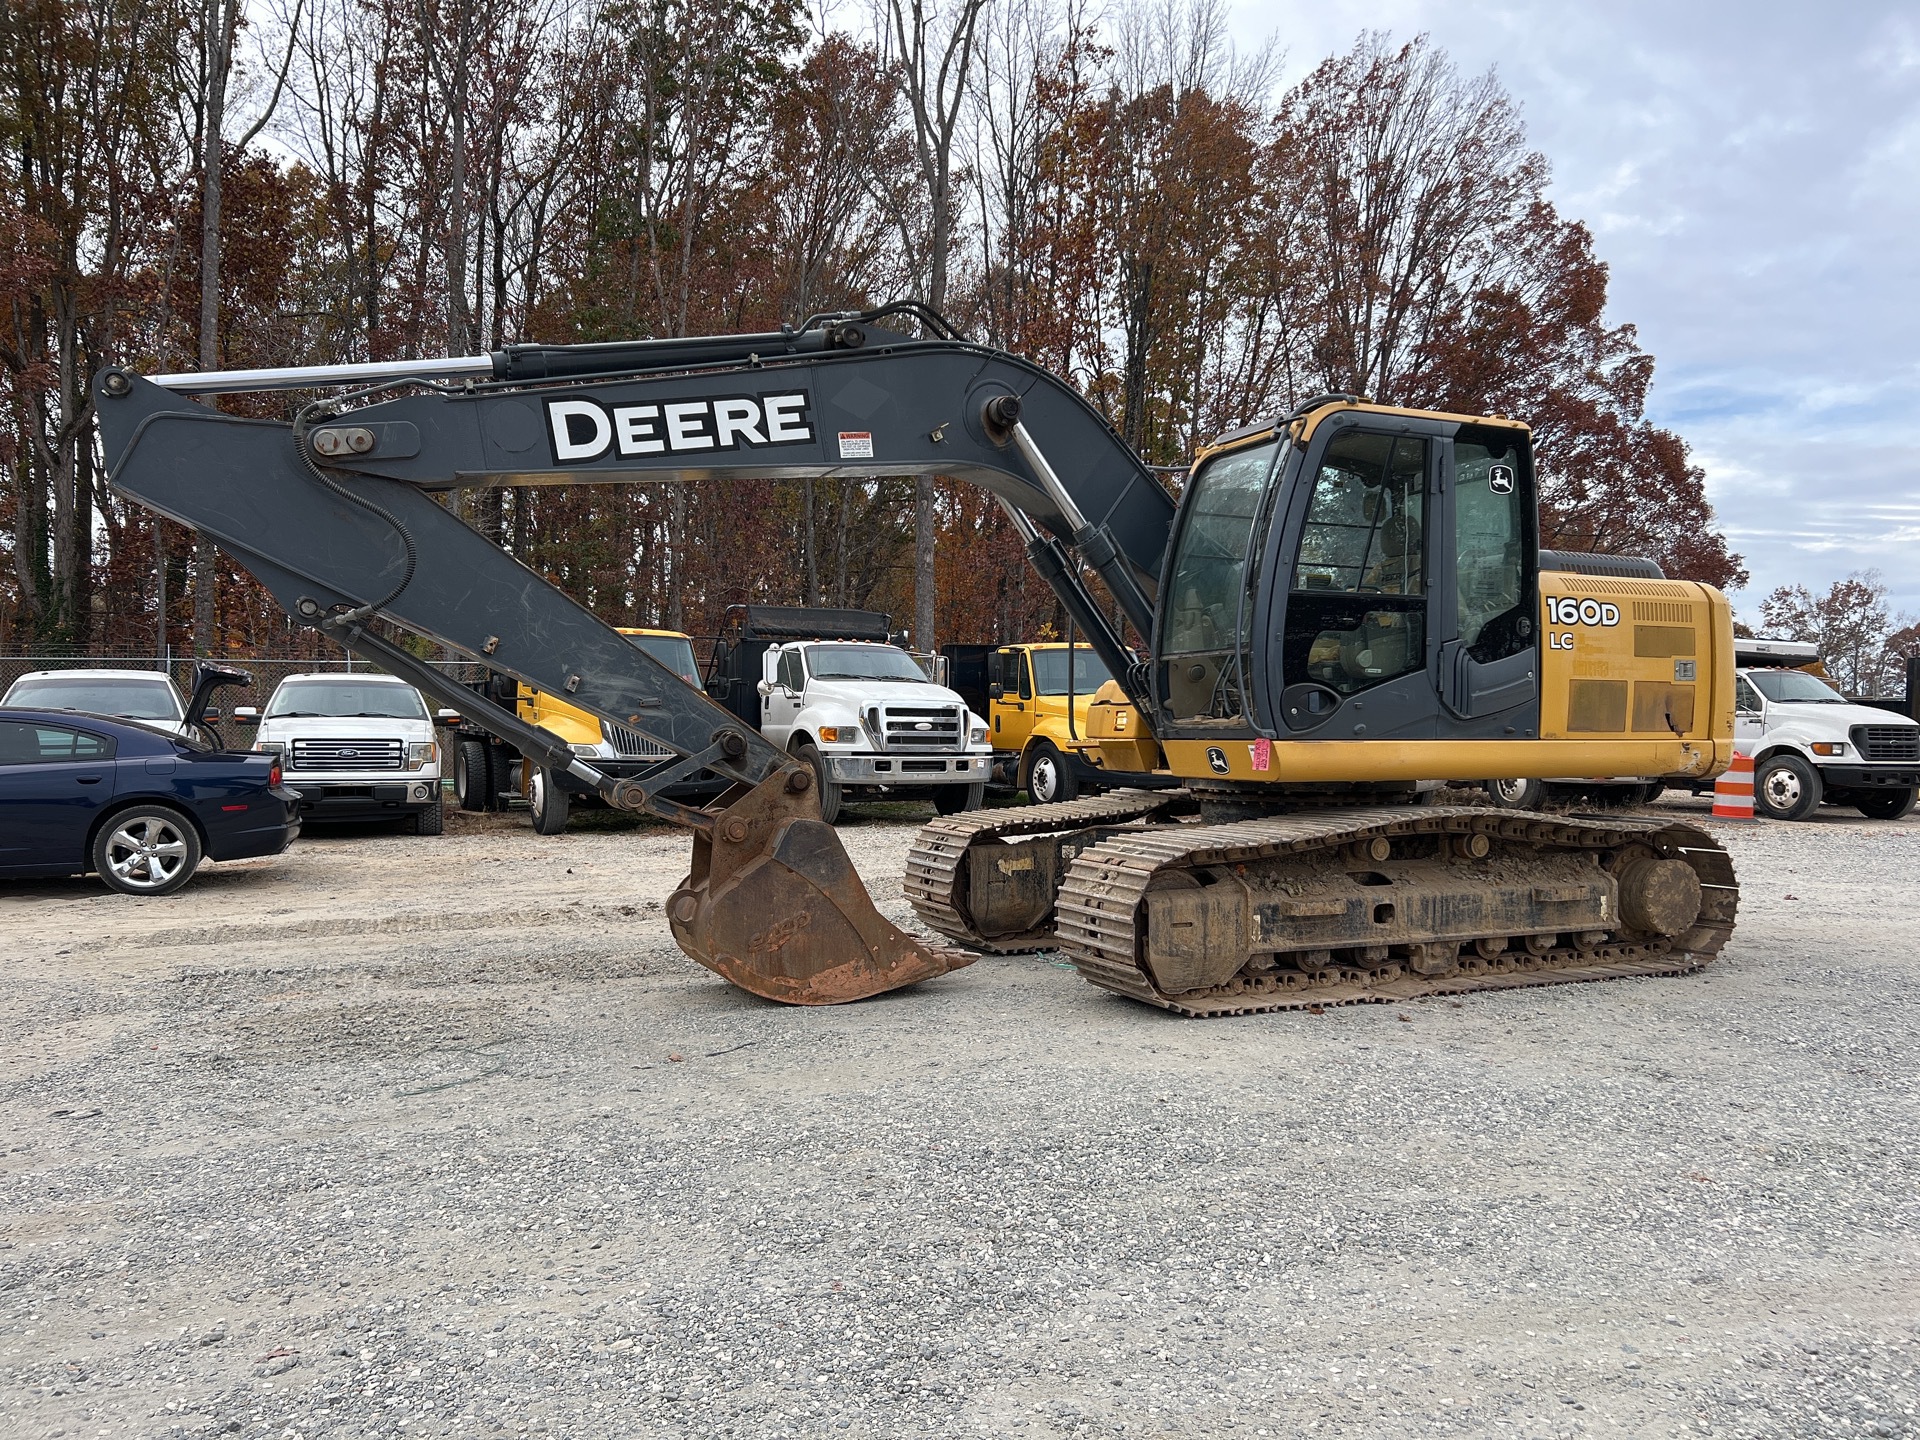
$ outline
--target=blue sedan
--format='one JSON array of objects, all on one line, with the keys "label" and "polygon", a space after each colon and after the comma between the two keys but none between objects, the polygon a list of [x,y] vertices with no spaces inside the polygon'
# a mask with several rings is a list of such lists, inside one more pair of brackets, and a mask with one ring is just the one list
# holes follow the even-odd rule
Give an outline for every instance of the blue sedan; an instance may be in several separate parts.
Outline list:
[{"label": "blue sedan", "polygon": [[281,784],[279,761],[268,755],[222,751],[203,742],[120,720],[62,711],[0,707],[0,877],[57,876],[93,872],[117,892],[141,895],[166,895],[187,883],[203,857],[226,860],[275,855],[285,850],[299,832],[298,795]]}]

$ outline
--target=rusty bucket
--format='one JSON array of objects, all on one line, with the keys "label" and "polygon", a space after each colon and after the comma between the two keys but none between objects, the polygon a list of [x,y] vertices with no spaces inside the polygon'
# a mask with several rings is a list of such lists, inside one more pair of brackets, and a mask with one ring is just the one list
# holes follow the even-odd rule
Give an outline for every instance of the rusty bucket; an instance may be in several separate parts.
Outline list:
[{"label": "rusty bucket", "polygon": [[688,955],[742,989],[767,999],[802,1006],[845,1003],[913,984],[973,963],[973,954],[924,944],[880,916],[833,828],[822,821],[808,770],[786,767],[747,791],[696,832],[691,873],[669,900],[668,917],[675,939]]}]

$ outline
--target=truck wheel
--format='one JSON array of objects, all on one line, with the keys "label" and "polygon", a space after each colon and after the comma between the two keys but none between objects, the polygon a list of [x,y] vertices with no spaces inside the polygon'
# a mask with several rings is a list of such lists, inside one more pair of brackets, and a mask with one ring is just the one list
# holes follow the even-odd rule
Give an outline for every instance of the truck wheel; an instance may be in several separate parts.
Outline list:
[{"label": "truck wheel", "polygon": [[180,889],[193,875],[203,855],[198,830],[183,814],[164,805],[142,804],[116,814],[99,829],[91,849],[92,868],[109,888],[130,895],[164,895]]},{"label": "truck wheel", "polygon": [[1897,820],[1905,817],[1913,808],[1920,792],[1912,788],[1890,788],[1861,795],[1856,806],[1864,816],[1874,819]]},{"label": "truck wheel", "polygon": [[487,811],[497,807],[492,758],[488,741],[464,737],[458,743],[454,758],[454,785],[455,795],[461,809],[471,812]]},{"label": "truck wheel", "polygon": [[1802,819],[1814,812],[1822,801],[1822,782],[1817,772],[1801,758],[1790,752],[1778,752],[1763,762],[1757,769],[1754,782],[1756,811],[1772,819],[1790,821]]},{"label": "truck wheel", "polygon": [[986,785],[983,781],[965,786],[946,785],[936,788],[934,792],[934,805],[938,814],[945,816],[979,808],[984,802]]},{"label": "truck wheel", "polygon": [[1537,811],[1545,798],[1546,786],[1544,781],[1537,779],[1503,779],[1484,782],[1484,788],[1496,807]]},{"label": "truck wheel", "polygon": [[562,833],[567,825],[569,810],[569,795],[557,781],[548,767],[536,766],[531,769],[528,798],[533,827],[539,835],[553,835]]},{"label": "truck wheel", "polygon": [[1031,804],[1045,804],[1070,801],[1077,798],[1079,787],[1072,765],[1050,741],[1042,739],[1033,745],[1028,761],[1025,787]]},{"label": "truck wheel", "polygon": [[822,818],[829,825],[835,824],[842,807],[842,788],[840,783],[831,778],[825,757],[817,747],[810,744],[801,744],[796,749],[795,754],[813,770],[815,792],[819,801]]},{"label": "truck wheel", "polygon": [[444,833],[444,795],[438,793],[427,807],[413,813],[411,827],[413,834],[423,836],[437,836]]}]

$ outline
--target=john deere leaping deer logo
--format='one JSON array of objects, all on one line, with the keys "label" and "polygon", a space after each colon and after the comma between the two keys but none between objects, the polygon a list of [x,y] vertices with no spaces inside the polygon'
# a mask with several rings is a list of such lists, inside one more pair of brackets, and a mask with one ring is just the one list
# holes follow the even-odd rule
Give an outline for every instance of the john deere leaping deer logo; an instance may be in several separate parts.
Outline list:
[{"label": "john deere leaping deer logo", "polygon": [[1206,755],[1209,766],[1216,774],[1225,775],[1230,773],[1230,762],[1221,747],[1211,746],[1207,750]]}]

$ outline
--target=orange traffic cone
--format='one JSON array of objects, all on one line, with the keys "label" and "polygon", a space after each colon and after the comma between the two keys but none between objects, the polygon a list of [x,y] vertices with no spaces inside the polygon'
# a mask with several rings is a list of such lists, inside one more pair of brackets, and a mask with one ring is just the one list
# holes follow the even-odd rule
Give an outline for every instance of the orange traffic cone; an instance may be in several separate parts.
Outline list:
[{"label": "orange traffic cone", "polygon": [[1716,818],[1739,820],[1751,820],[1755,818],[1754,795],[1754,767],[1751,755],[1735,752],[1729,769],[1716,778],[1712,814]]}]

